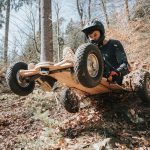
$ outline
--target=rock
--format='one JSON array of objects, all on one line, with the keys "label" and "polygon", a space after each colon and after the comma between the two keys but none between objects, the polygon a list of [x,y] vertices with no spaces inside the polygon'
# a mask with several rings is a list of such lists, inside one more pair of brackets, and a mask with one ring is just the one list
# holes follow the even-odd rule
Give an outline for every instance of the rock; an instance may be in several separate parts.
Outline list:
[{"label": "rock", "polygon": [[111,138],[108,138],[104,139],[104,140],[97,143],[93,144],[93,148],[96,150],[112,150],[114,146],[114,143],[112,139]]}]

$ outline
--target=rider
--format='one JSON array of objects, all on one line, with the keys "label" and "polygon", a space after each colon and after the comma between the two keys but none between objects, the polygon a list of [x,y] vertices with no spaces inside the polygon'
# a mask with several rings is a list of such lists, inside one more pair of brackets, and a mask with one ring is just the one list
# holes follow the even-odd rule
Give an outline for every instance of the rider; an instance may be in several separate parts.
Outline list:
[{"label": "rider", "polygon": [[111,39],[107,40],[105,38],[105,32],[104,25],[99,21],[95,19],[86,24],[82,30],[85,34],[89,42],[98,46],[102,54],[104,62],[104,72],[103,76],[107,78],[109,82],[111,79],[111,81],[116,82],[121,85],[122,84],[123,76],[129,73],[128,65],[129,66],[125,52],[123,47],[120,41]]}]

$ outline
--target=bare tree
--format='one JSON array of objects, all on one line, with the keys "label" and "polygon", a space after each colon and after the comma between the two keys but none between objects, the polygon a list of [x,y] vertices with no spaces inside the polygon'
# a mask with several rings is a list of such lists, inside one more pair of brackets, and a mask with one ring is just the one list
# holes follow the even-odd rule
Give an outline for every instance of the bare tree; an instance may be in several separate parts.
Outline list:
[{"label": "bare tree", "polygon": [[125,0],[125,5],[126,15],[129,22],[130,20],[129,9],[128,0]]},{"label": "bare tree", "polygon": [[88,7],[88,17],[90,21],[91,18],[91,0],[89,0]]},{"label": "bare tree", "polygon": [[82,27],[84,25],[83,20],[83,5],[85,4],[79,2],[81,1],[77,0],[76,0],[77,10],[80,18],[81,24]]},{"label": "bare tree", "polygon": [[41,0],[41,51],[40,60],[41,62],[48,61],[53,61],[53,47],[52,26],[52,19],[51,0]]},{"label": "bare tree", "polygon": [[10,0],[7,0],[7,4],[6,15],[5,27],[5,31],[4,44],[4,62],[5,66],[7,63],[8,57],[7,59],[8,51],[8,43],[9,29],[9,23],[10,19],[9,21],[10,15]]},{"label": "bare tree", "polygon": [[39,5],[38,3],[39,7],[39,38],[41,35],[41,6],[40,8],[41,4],[41,0],[39,0]]},{"label": "bare tree", "polygon": [[56,2],[55,0],[55,5],[56,19],[56,24],[57,30],[56,28],[57,40],[57,59],[59,63],[60,59],[60,41],[59,43],[60,35],[60,22],[59,24],[60,20],[59,22],[60,18],[60,12],[61,8],[59,4],[61,3],[58,1]]},{"label": "bare tree", "polygon": [[102,6],[104,13],[107,26],[109,27],[109,21],[106,7],[106,0],[101,0]]}]

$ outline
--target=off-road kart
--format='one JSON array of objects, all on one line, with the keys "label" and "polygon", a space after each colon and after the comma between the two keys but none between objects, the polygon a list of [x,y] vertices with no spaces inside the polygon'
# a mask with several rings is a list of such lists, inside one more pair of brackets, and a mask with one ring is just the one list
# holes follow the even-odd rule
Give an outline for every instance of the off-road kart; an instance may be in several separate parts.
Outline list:
[{"label": "off-road kart", "polygon": [[[137,93],[144,102],[150,102],[150,73],[147,71],[143,71],[138,75],[138,79],[136,79],[136,84],[135,88],[128,88],[124,85],[121,86],[115,83],[111,82],[107,79],[103,77],[103,59],[101,53],[96,45],[88,43],[80,46],[76,51],[74,55],[74,61],[69,61],[69,59],[64,60],[58,63],[45,62],[39,63],[32,67],[29,67],[26,63],[22,62],[18,62],[9,67],[7,71],[6,80],[11,90],[16,94],[21,96],[25,96],[31,93],[34,89],[36,80],[41,86],[49,87],[49,92],[57,81],[69,88],[63,89],[62,96],[64,106],[66,110],[72,113],[78,112],[79,108],[78,101],[78,97],[68,89],[76,89],[83,92],[88,95],[100,94],[105,93],[123,91],[133,92],[133,89]],[[133,82],[133,78],[129,81]]]}]

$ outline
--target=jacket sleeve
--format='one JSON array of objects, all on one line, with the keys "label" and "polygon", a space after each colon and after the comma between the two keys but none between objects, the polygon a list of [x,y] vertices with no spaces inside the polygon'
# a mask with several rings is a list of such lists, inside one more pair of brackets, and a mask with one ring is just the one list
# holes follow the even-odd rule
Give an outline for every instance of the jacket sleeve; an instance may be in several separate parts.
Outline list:
[{"label": "jacket sleeve", "polygon": [[122,76],[123,74],[123,76],[129,73],[128,64],[128,62],[126,54],[122,45],[119,40],[118,42],[117,40],[116,44],[113,45],[116,47],[115,55],[116,53],[116,58],[118,62],[119,66],[117,69],[117,71],[121,73]]}]

